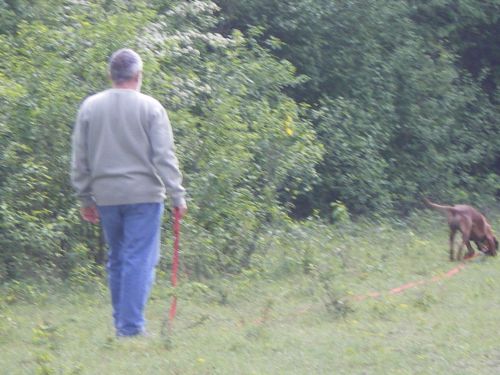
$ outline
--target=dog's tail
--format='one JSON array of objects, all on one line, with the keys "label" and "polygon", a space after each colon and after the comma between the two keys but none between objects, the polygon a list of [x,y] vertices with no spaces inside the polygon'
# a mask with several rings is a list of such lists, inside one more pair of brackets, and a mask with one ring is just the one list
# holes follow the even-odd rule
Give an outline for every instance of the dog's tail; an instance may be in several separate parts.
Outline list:
[{"label": "dog's tail", "polygon": [[431,201],[425,197],[424,197],[422,198],[425,205],[429,208],[437,210],[442,212],[446,214],[448,214],[454,210],[455,209],[451,206],[441,205],[431,202]]}]

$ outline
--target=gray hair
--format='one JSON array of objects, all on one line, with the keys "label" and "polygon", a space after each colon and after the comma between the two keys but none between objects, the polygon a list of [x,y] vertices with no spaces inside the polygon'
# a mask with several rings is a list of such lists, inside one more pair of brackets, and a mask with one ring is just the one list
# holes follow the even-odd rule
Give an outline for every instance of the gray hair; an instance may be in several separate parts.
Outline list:
[{"label": "gray hair", "polygon": [[139,55],[134,51],[130,49],[125,48],[114,52],[109,61],[109,71],[112,81],[116,83],[121,83],[129,81],[133,79],[138,73],[142,71],[143,65],[142,61]]}]

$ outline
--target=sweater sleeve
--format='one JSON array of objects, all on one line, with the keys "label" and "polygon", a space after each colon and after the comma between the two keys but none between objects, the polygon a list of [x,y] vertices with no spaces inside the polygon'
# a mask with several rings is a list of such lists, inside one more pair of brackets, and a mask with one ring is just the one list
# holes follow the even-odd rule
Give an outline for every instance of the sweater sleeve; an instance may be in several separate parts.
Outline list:
[{"label": "sweater sleeve", "polygon": [[78,113],[72,136],[72,152],[71,175],[71,182],[76,192],[77,197],[80,201],[82,206],[85,207],[95,204],[91,189],[91,174],[88,160],[87,133],[88,129],[87,122],[85,119],[83,105]]},{"label": "sweater sleeve", "polygon": [[167,193],[172,200],[173,207],[179,207],[186,206],[185,197],[185,190],[182,184],[182,175],[179,169],[178,159],[175,154],[175,148],[173,134],[169,119],[166,110],[160,105],[152,117],[150,125],[150,138],[152,149],[152,161],[166,189]]}]

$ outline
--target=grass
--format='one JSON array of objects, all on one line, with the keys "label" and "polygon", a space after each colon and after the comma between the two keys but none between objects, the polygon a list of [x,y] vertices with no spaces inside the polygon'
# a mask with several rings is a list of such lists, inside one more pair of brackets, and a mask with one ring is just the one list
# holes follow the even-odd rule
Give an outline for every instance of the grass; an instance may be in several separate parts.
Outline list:
[{"label": "grass", "polygon": [[[105,288],[98,284],[85,291],[82,286],[57,285],[38,287],[19,284],[2,289],[0,317],[0,374],[350,374],[500,374],[500,346],[497,335],[499,331],[500,284],[498,280],[498,258],[480,257],[466,263],[464,268],[454,276],[431,281],[433,277],[442,275],[459,264],[448,262],[446,229],[444,221],[430,217],[398,226],[358,224],[359,234],[314,223],[303,225],[267,241],[267,251],[255,261],[254,268],[237,277],[198,282],[183,279],[180,286],[178,311],[171,335],[162,334],[162,325],[168,312],[170,291],[166,277],[159,277],[147,310],[151,337],[134,339],[115,339],[111,325],[109,300]],[[404,284],[424,280],[428,282],[395,295],[388,293],[390,289]],[[356,301],[354,297],[380,291],[381,297]],[[497,220],[493,226],[500,227]]]}]

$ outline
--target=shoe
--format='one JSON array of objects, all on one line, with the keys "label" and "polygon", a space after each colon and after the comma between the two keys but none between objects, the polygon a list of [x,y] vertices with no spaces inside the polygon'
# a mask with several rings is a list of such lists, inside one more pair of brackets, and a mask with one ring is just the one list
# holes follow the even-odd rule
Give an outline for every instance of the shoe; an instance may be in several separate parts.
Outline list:
[{"label": "shoe", "polygon": [[116,333],[116,337],[120,339],[125,338],[131,338],[144,337],[148,337],[150,336],[149,333],[144,330],[131,334],[126,334],[118,332]]}]

